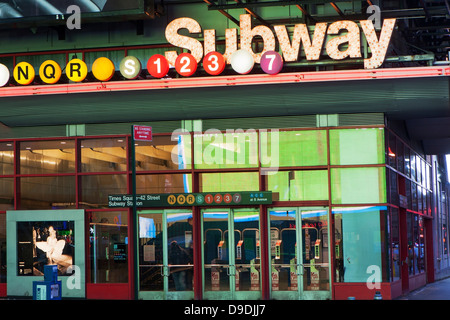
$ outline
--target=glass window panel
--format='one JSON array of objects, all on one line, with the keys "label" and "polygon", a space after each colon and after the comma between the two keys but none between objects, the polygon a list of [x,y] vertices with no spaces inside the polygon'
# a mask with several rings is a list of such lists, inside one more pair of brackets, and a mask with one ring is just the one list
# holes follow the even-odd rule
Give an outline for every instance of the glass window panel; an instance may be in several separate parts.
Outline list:
[{"label": "glass window panel", "polygon": [[81,172],[112,172],[127,171],[127,156],[126,137],[121,138],[93,139],[81,140]]},{"label": "glass window panel", "polygon": [[364,128],[362,129],[346,129],[330,130],[330,160],[332,165],[372,164],[380,164],[385,163],[385,152],[384,129],[380,128]]},{"label": "glass window panel", "polygon": [[385,168],[376,168],[366,167],[364,168],[343,168],[331,169],[331,176],[332,198],[333,203],[337,204],[366,203],[386,203],[386,173]]},{"label": "glass window panel", "polygon": [[127,175],[87,175],[81,177],[81,199],[79,205],[82,208],[108,208],[108,196],[112,194],[127,194]]},{"label": "glass window panel", "polygon": [[176,212],[169,212],[167,215],[167,235],[168,239],[167,243],[168,247],[168,255],[169,277],[168,287],[169,291],[184,291],[193,290],[193,248],[192,237],[193,233],[192,224],[192,212],[184,212],[178,211]]},{"label": "glass window panel", "polygon": [[414,273],[414,231],[413,233],[414,218],[412,213],[407,212],[407,230],[408,250],[408,271],[409,275],[413,275]]},{"label": "glass window panel", "polygon": [[6,283],[6,271],[7,273],[6,267],[7,263],[6,262],[6,252],[7,248],[6,243],[6,214],[1,214],[0,212],[0,283]]},{"label": "glass window panel", "polygon": [[236,275],[238,280],[236,284],[236,289],[240,291],[260,291],[261,275],[259,249],[260,232],[259,229],[259,210],[248,210],[234,209],[234,224],[235,234],[234,238],[236,251],[235,256]]},{"label": "glass window panel", "polygon": [[100,211],[91,213],[90,224],[90,246],[89,251],[91,283],[124,283],[128,282],[128,220],[127,211],[117,211],[107,212]]},{"label": "glass window panel", "polygon": [[405,147],[404,163],[405,167],[405,171],[404,171],[406,176],[409,177],[410,177],[411,173],[411,164],[410,153],[410,149],[407,147]]},{"label": "glass window panel", "polygon": [[152,213],[146,214],[140,213],[139,216],[139,283],[139,289],[143,291],[162,291],[164,286],[163,275],[163,237],[162,235],[163,215],[158,213]]},{"label": "glass window panel", "polygon": [[75,141],[71,140],[54,140],[50,141],[32,141],[20,142],[20,174],[38,174],[61,173],[70,173],[75,172]]},{"label": "glass window panel", "polygon": [[270,219],[270,258],[272,262],[272,271],[271,269],[272,278],[279,281],[272,281],[272,290],[281,291],[288,291],[291,287],[295,289],[295,279],[291,279],[291,262],[296,263],[297,254],[296,251],[297,238],[296,233],[296,210],[281,210],[269,209]]},{"label": "glass window panel", "polygon": [[202,134],[194,134],[194,154],[195,168],[200,169],[235,168],[249,168],[258,166],[258,137],[256,131],[252,130],[243,131],[239,130],[223,133],[217,130],[210,130]]},{"label": "glass window panel", "polygon": [[138,194],[168,193],[192,193],[192,174],[154,174],[152,175],[136,175],[136,190]]},{"label": "glass window panel", "polygon": [[389,181],[390,179],[389,189],[390,199],[390,203],[397,205],[399,204],[399,200],[398,183],[398,179],[397,174],[395,171],[388,169],[387,169],[389,173]]},{"label": "glass window panel", "polygon": [[216,192],[239,191],[252,191],[259,190],[259,172],[228,172],[226,173],[201,173],[199,176],[200,192]]},{"label": "glass window panel", "polygon": [[417,155],[416,164],[416,175],[417,177],[416,181],[417,181],[419,185],[422,184],[422,164],[423,160],[419,157]]},{"label": "glass window panel", "polygon": [[422,186],[425,187],[426,187],[427,183],[426,178],[427,180],[427,165],[424,160],[421,160],[421,171],[422,177],[421,182],[422,180]]},{"label": "glass window panel", "polygon": [[415,184],[414,183],[407,179],[405,179],[405,185],[407,201],[407,209],[410,209],[411,207],[412,195],[411,188],[411,184]]},{"label": "glass window panel", "polygon": [[391,271],[393,281],[399,280],[400,278],[401,265],[400,252],[400,244],[399,221],[399,213],[397,208],[390,207],[391,215],[391,231],[392,263],[392,273]]},{"label": "glass window panel", "polygon": [[416,183],[412,182],[411,183],[411,201],[412,205],[411,208],[413,211],[417,211],[418,209],[418,188]]},{"label": "glass window panel", "polygon": [[411,177],[413,181],[417,181],[416,170],[416,161],[417,157],[415,153],[412,150],[411,152],[410,159],[411,165],[410,163],[411,169]]},{"label": "glass window panel", "polygon": [[136,170],[170,170],[191,169],[191,135],[187,133],[170,136],[153,136],[153,141],[149,142],[141,141],[136,141],[135,145],[136,159]]},{"label": "glass window panel", "polygon": [[0,175],[10,175],[14,174],[14,147],[12,142],[1,142],[0,145]]},{"label": "glass window panel", "polygon": [[12,209],[14,209],[14,179],[12,178],[0,178],[0,211],[4,211]]},{"label": "glass window panel", "polygon": [[[324,290],[329,290],[329,273],[328,228],[328,211],[321,209],[308,209],[301,212],[302,218],[302,252],[304,269],[303,282],[303,289],[307,291]],[[315,245],[318,240],[321,243],[316,247]]]},{"label": "glass window panel", "polygon": [[229,240],[230,238],[228,226],[228,211],[216,211],[212,212],[203,212],[203,249],[204,271],[204,287],[205,291],[229,291],[230,289],[229,271],[228,269],[230,262],[229,250],[230,244]]},{"label": "glass window panel", "polygon": [[397,158],[398,164],[398,170],[403,173],[404,173],[405,169],[404,164],[404,151],[405,147],[403,143],[399,140],[397,140],[397,152],[398,160]]},{"label": "glass window panel", "polygon": [[396,141],[397,141],[396,137],[393,133],[389,132],[388,151],[387,150],[388,158],[388,163],[392,168],[397,169],[397,165],[396,160],[397,160]]},{"label": "glass window panel", "polygon": [[422,273],[425,272],[425,262],[426,264],[425,255],[425,251],[424,230],[424,226],[423,217],[421,216],[417,216],[417,233],[416,237],[417,249],[417,257],[416,255],[418,273]]},{"label": "glass window panel", "polygon": [[278,201],[299,201],[328,200],[328,172],[325,170],[309,170],[305,171],[280,171],[267,175],[266,184],[266,190],[273,192],[273,200]]},{"label": "glass window panel", "polygon": [[55,176],[53,177],[24,177],[20,178],[20,209],[54,209],[75,208],[75,177],[69,176]]},{"label": "glass window panel", "polygon": [[291,131],[260,131],[261,163],[262,167],[275,167],[298,166],[316,166],[327,165],[327,135],[326,130],[313,130]]},{"label": "glass window panel", "polygon": [[[374,266],[379,268],[378,275],[385,274],[382,262],[382,248],[384,248],[384,240],[381,236],[380,227],[380,214],[386,211],[387,207],[354,207],[350,208],[333,208],[333,217],[335,225],[334,242],[335,240],[335,264],[336,280],[339,282],[366,282],[368,278],[367,270],[369,266],[373,268]],[[382,282],[381,277],[374,282]]]}]

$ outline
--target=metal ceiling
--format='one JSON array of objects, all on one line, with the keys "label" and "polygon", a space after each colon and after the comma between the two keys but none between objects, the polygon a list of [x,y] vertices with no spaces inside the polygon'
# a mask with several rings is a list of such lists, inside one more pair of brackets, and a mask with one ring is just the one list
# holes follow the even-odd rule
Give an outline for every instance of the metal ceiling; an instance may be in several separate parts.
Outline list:
[{"label": "metal ceiling", "polygon": [[[367,80],[319,83],[254,85],[201,88],[170,89],[49,95],[7,98],[1,98],[0,121],[9,127],[76,124],[193,119],[232,118],[344,113],[362,113],[383,112],[392,119],[404,121],[410,137],[421,141],[427,154],[450,154],[450,93],[449,77],[430,78]],[[199,3],[204,4],[210,10],[218,10],[234,23],[239,23],[229,12],[233,9],[238,9],[253,16],[255,23],[271,25],[281,20],[270,20],[259,13],[259,8],[290,5],[301,13],[297,21],[288,16],[289,23],[305,23],[312,24],[319,21],[352,20],[367,19],[366,7],[379,4],[382,18],[396,17],[400,40],[392,44],[392,52],[400,57],[426,55],[434,56],[434,63],[445,62],[448,58],[450,31],[450,0],[400,0],[378,1],[374,0],[356,1],[336,0],[332,2],[317,0],[257,0],[155,0],[155,5],[166,6]],[[408,65],[408,60],[402,59],[397,60],[391,55],[385,64],[396,63],[398,67]],[[344,9],[344,3],[361,3],[359,12]],[[317,5],[331,6],[326,15],[317,13]],[[410,59],[410,65],[422,65],[429,62]]]},{"label": "metal ceiling", "polygon": [[422,141],[425,152],[433,154],[450,154],[450,77],[441,77],[398,79],[384,79],[284,84],[275,84],[174,89],[157,89],[149,90],[28,96],[16,97],[5,97],[1,99],[0,120],[8,127],[100,123],[158,121],[192,119],[237,118],[345,113],[384,113],[392,119],[405,121],[411,137]]},{"label": "metal ceiling", "polygon": [[[359,1],[337,0],[332,1],[314,0],[282,0],[278,1],[272,0],[261,1],[255,0],[203,0],[208,6],[208,10],[217,10],[226,16],[235,23],[240,23],[229,14],[227,10],[241,9],[252,15],[257,22],[270,26],[279,21],[267,20],[257,12],[257,8],[280,6],[295,6],[303,13],[301,19],[289,19],[291,23],[301,22],[305,23],[328,22],[339,20],[351,20],[355,21],[368,18],[367,8],[372,5],[379,5],[381,18],[395,18],[399,20],[398,26],[407,48],[396,48],[397,54],[408,55],[428,53],[433,53],[438,61],[443,61],[447,60],[450,47],[450,0],[396,0],[384,1],[373,0]],[[318,14],[316,9],[319,5],[332,7],[336,14],[332,15]],[[341,4],[346,3],[357,3],[361,3],[360,11],[342,9]],[[166,1],[166,3],[176,5],[179,1]]]}]

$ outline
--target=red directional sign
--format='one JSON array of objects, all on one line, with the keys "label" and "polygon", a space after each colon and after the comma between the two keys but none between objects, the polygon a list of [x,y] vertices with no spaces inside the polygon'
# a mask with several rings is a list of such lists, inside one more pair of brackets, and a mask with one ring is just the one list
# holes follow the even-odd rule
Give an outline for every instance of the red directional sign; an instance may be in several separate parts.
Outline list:
[{"label": "red directional sign", "polygon": [[133,126],[134,140],[139,141],[152,141],[152,127],[148,126],[143,126],[135,125]]}]

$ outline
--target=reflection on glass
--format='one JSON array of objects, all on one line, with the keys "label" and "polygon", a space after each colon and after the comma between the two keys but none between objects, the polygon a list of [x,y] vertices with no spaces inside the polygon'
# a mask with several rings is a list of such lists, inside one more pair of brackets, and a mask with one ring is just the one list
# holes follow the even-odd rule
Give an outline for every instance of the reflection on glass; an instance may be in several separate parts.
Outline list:
[{"label": "reflection on glass", "polygon": [[329,259],[328,230],[328,211],[323,209],[301,209],[302,223],[302,258],[304,270],[303,273],[303,290],[308,291],[329,290]]},{"label": "reflection on glass", "polygon": [[14,209],[14,182],[13,178],[0,178],[0,211],[5,211],[7,210]]},{"label": "reflection on glass", "polygon": [[75,172],[75,144],[74,140],[53,140],[49,141],[32,141],[20,142],[20,174],[37,174],[60,173],[70,173]]},{"label": "reflection on glass", "polygon": [[370,203],[385,203],[387,195],[386,190],[386,172],[385,168],[371,167],[364,167],[362,168],[331,168],[331,174],[332,200],[334,204],[347,204]]},{"label": "reflection on glass", "polygon": [[115,194],[127,194],[127,179],[126,175],[87,175],[81,177],[81,200],[79,206],[83,208],[108,208],[108,195]]},{"label": "reflection on glass", "polygon": [[272,283],[272,291],[294,291],[298,289],[298,282],[296,270],[297,268],[297,241],[296,210],[269,210],[270,220],[270,256],[272,263],[271,275]]},{"label": "reflection on glass", "polygon": [[234,232],[235,264],[236,268],[235,285],[236,291],[260,291],[260,285],[261,272],[260,267],[260,251],[259,210],[247,211],[237,209],[233,211],[234,219]]},{"label": "reflection on glass", "polygon": [[169,291],[184,291],[193,290],[193,254],[192,231],[192,212],[171,212],[167,214],[168,257],[169,277]]},{"label": "reflection on glass", "polygon": [[425,272],[426,259],[425,254],[425,249],[424,228],[424,221],[422,216],[417,216],[417,228],[416,239],[417,253],[416,257],[417,261],[417,265],[418,273],[422,273]]},{"label": "reflection on glass", "polygon": [[261,163],[263,167],[310,166],[319,166],[327,164],[327,135],[325,130],[303,130],[301,131],[274,131],[266,132],[262,131],[260,134],[261,154]]},{"label": "reflection on glass", "polygon": [[[272,267],[271,273],[272,281],[272,291],[297,291],[301,288],[305,291],[317,291],[330,289],[329,278],[329,260],[328,231],[328,211],[324,208],[298,208],[300,209],[278,210],[273,209],[269,211],[270,217],[270,247]],[[301,218],[301,230],[298,230],[297,220]]]},{"label": "reflection on glass", "polygon": [[20,209],[54,209],[75,208],[75,177],[71,176],[56,176],[52,177],[24,177],[20,178],[21,197],[20,204]]},{"label": "reflection on glass", "polygon": [[330,161],[332,165],[370,164],[381,164],[385,162],[385,155],[384,128],[359,128],[357,129],[342,129],[330,130]]},{"label": "reflection on glass", "polygon": [[136,141],[135,147],[136,153],[136,171],[155,170],[174,170],[191,169],[191,135],[188,133],[171,136],[153,136],[153,140],[151,142],[141,141]]},{"label": "reflection on glass", "polygon": [[12,142],[1,142],[0,145],[0,175],[10,175],[14,174],[14,147]]},{"label": "reflection on glass", "polygon": [[243,168],[258,167],[258,140],[256,131],[250,130],[243,132],[224,133],[215,130],[211,130],[202,134],[194,134],[194,156],[196,169]]},{"label": "reflection on glass", "polygon": [[384,275],[387,273],[383,269],[385,266],[381,253],[385,245],[381,236],[380,225],[380,214],[385,214],[387,208],[383,206],[378,207],[359,207],[337,208],[332,209],[335,228],[334,238],[335,246],[335,267],[336,281],[341,282],[367,282],[367,271],[369,266],[373,268],[379,267],[379,275]]},{"label": "reflection on glass", "polygon": [[136,176],[136,186],[138,195],[139,194],[170,193],[190,193],[192,189],[192,174],[164,174],[142,175],[140,174]]},{"label": "reflection on glass", "polygon": [[218,212],[203,212],[204,254],[204,285],[205,291],[229,291],[230,287],[228,273],[229,275],[229,248],[228,211]]},{"label": "reflection on glass", "polygon": [[139,289],[142,291],[160,291],[164,290],[163,271],[163,254],[162,221],[163,215],[156,213],[154,214],[139,214],[139,244]]},{"label": "reflection on glass", "polygon": [[115,212],[95,212],[91,213],[90,230],[90,271],[92,283],[124,283],[128,282],[128,220],[126,211],[119,211]]},{"label": "reflection on glass", "polygon": [[200,192],[216,192],[239,191],[252,191],[259,190],[259,176],[258,172],[230,172],[225,173],[203,173],[199,174]]},{"label": "reflection on glass", "polygon": [[110,172],[127,171],[127,155],[126,138],[108,138],[106,139],[87,139],[81,141],[81,172]]},{"label": "reflection on glass", "polygon": [[273,200],[278,201],[303,201],[328,200],[328,172],[325,170],[309,170],[305,171],[280,171],[268,175],[266,181],[266,190],[273,192]]},{"label": "reflection on glass", "polygon": [[391,215],[391,238],[392,242],[391,246],[392,254],[392,277],[393,281],[399,280],[400,278],[401,265],[400,252],[400,245],[399,222],[399,214],[397,208],[390,207]]}]

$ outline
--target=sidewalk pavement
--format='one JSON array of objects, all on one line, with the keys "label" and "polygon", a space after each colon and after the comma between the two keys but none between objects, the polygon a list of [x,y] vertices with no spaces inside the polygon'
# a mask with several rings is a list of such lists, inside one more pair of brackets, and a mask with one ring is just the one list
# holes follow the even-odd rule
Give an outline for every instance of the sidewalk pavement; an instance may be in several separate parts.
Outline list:
[{"label": "sidewalk pavement", "polygon": [[398,297],[394,300],[450,300],[450,277],[444,279],[438,280],[432,283],[430,283],[423,287],[413,291],[406,295]]}]

